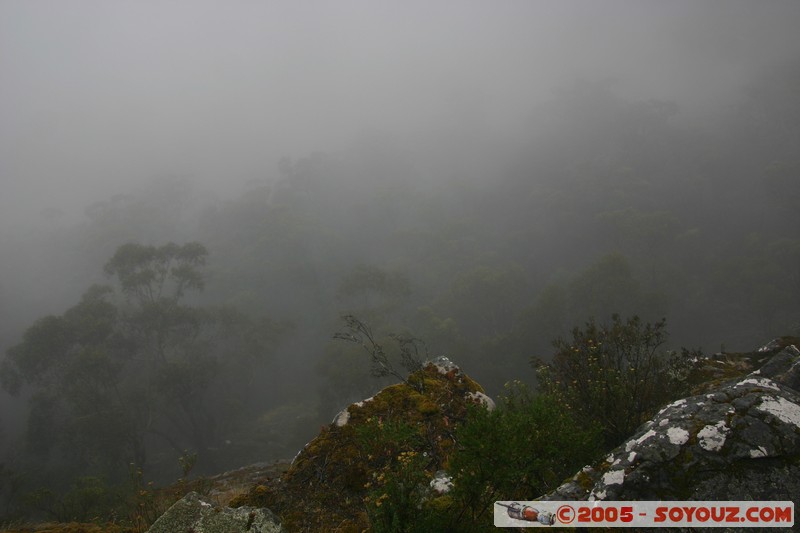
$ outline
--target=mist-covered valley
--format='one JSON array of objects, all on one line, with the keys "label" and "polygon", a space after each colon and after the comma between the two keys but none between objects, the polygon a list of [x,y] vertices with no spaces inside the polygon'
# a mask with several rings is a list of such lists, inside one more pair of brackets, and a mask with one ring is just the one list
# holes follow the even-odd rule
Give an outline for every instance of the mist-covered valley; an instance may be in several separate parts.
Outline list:
[{"label": "mist-covered valley", "polygon": [[395,358],[397,337],[418,339],[423,360],[445,354],[495,397],[511,379],[536,385],[533,360],[550,360],[554,341],[593,318],[607,324],[614,315],[666,322],[667,350],[747,351],[779,335],[800,335],[800,55],[800,5],[792,2],[566,2],[320,3],[120,2],[33,3],[10,1],[0,5],[0,342],[3,354],[0,424],[0,522],[47,509],[42,489],[60,495],[88,476],[123,485],[138,468],[143,479],[166,485],[182,475],[208,475],[256,462],[290,458],[343,408],[393,381],[374,377],[363,347],[332,338],[350,314],[364,322]]}]

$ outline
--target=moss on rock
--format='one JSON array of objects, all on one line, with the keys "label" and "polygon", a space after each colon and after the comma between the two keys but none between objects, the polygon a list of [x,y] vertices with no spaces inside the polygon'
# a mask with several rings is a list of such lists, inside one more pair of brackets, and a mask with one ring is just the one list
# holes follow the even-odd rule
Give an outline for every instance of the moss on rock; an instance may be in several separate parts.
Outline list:
[{"label": "moss on rock", "polygon": [[[337,531],[362,531],[369,528],[367,506],[376,504],[368,499],[392,474],[406,468],[408,461],[414,460],[414,468],[422,468],[425,478],[432,478],[435,472],[445,467],[454,447],[453,432],[466,418],[469,406],[479,402],[475,393],[483,393],[483,388],[456,368],[430,364],[410,375],[405,382],[387,387],[370,399],[348,406],[347,416],[337,416],[337,421],[325,427],[298,455],[278,485],[270,487],[260,485],[234,500],[231,505],[266,506],[278,515],[288,531],[322,531],[335,527]],[[447,500],[431,500],[430,505],[438,506]]]}]

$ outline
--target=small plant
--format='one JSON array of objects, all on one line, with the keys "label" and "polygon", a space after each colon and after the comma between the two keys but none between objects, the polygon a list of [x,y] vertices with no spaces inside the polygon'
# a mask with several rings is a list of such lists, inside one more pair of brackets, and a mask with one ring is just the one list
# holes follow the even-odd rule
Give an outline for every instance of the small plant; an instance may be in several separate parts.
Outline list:
[{"label": "small plant", "polygon": [[128,519],[137,532],[145,532],[154,521],[162,514],[165,509],[160,505],[152,482],[145,483],[142,469],[133,464],[129,464],[129,473],[132,492],[129,515]]},{"label": "small plant", "polygon": [[379,419],[370,419],[357,430],[356,437],[360,451],[375,468],[364,487],[367,491],[363,501],[372,532],[380,533],[443,531],[436,525],[442,523],[438,510],[429,505],[433,498],[429,486],[435,469],[439,466],[431,449],[417,426],[401,421],[383,421]]},{"label": "small plant", "polygon": [[365,504],[372,529],[376,533],[408,531],[426,531],[418,527],[423,520],[423,503],[428,493],[427,489],[430,478],[425,468],[428,458],[419,452],[410,450],[397,454],[392,468],[375,476],[372,487],[365,499]]},{"label": "small plant", "polygon": [[191,453],[187,450],[185,450],[178,459],[179,464],[182,470],[182,479],[186,479],[188,478],[196,463],[198,458],[198,453]]}]

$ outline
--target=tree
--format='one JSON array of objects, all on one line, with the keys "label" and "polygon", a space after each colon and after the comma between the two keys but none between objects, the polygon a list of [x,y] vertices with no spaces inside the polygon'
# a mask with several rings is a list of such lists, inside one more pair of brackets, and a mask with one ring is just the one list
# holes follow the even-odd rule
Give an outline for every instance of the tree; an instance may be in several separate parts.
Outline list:
[{"label": "tree", "polygon": [[201,243],[192,242],[181,246],[171,243],[158,247],[129,243],[119,247],[112,258],[106,263],[104,270],[108,275],[117,277],[123,292],[128,297],[135,297],[142,305],[155,303],[161,300],[176,302],[183,297],[186,290],[191,289],[201,291],[204,287],[204,278],[197,268],[204,265],[208,252]]},{"label": "tree", "polygon": [[156,452],[171,450],[176,457],[191,449],[207,465],[218,442],[242,420],[241,406],[247,403],[247,394],[257,386],[253,379],[253,369],[278,340],[281,328],[267,320],[257,322],[232,309],[190,306],[183,303],[188,293],[204,288],[202,268],[208,251],[199,243],[150,246],[132,243],[120,246],[104,267],[107,274],[115,278],[123,298],[116,297],[113,286],[92,286],[78,304],[59,316],[42,317],[26,330],[21,343],[9,350],[1,372],[2,384],[9,392],[18,392],[24,384],[33,390],[28,429],[29,449],[44,457],[69,458],[77,472],[95,471],[119,477],[125,474],[131,462],[142,468]]},{"label": "tree", "polygon": [[60,316],[46,316],[36,321],[24,334],[22,342],[8,350],[3,366],[3,387],[11,393],[18,393],[23,383],[33,387],[27,434],[28,449],[45,458],[55,447],[60,447],[77,468],[96,466],[104,470],[112,463],[120,461],[144,462],[142,434],[131,427],[130,399],[120,390],[122,365],[133,355],[132,345],[123,338],[117,325],[119,316],[116,308],[109,300],[112,288],[105,286],[93,286],[84,294],[79,303]]}]

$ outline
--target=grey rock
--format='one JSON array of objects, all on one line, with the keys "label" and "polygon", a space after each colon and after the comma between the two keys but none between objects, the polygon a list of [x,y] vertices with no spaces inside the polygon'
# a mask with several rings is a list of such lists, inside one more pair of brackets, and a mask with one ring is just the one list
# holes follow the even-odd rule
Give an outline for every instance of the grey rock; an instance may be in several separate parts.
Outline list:
[{"label": "grey rock", "polygon": [[148,533],[182,533],[186,532],[199,533],[285,533],[278,519],[270,510],[264,508],[258,509],[250,507],[232,508],[220,508],[202,500],[197,493],[191,492],[176,503],[149,528]]},{"label": "grey rock", "polygon": [[726,382],[708,393],[681,399],[665,407],[624,443],[613,451],[600,463],[586,467],[550,494],[542,496],[541,500],[789,500],[800,508],[800,362],[800,351],[790,345],[774,355],[759,369],[743,377]]},{"label": "grey rock", "polygon": [[800,352],[794,345],[790,345],[767,362],[760,370],[760,375],[768,377],[775,381],[795,390],[800,390],[800,359],[798,359]]}]

